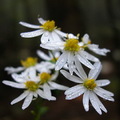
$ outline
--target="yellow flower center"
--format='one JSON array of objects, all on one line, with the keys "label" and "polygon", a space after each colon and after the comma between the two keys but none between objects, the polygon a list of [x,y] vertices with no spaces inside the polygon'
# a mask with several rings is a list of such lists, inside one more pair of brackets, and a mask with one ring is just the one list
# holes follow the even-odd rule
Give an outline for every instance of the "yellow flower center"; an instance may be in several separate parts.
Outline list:
[{"label": "yellow flower center", "polygon": [[43,84],[50,80],[51,76],[49,73],[44,72],[40,74],[39,73],[40,79],[40,84]]},{"label": "yellow flower center", "polygon": [[89,79],[87,80],[83,83],[84,87],[85,87],[90,90],[92,90],[97,86],[94,79]]},{"label": "yellow flower center", "polygon": [[35,91],[39,88],[39,84],[34,82],[35,81],[27,81],[25,84],[27,89],[31,91]]},{"label": "yellow flower center", "polygon": [[22,67],[23,66],[27,68],[33,66],[35,66],[37,62],[37,58],[28,57],[25,61],[21,60]]},{"label": "yellow flower center", "polygon": [[64,50],[74,52],[78,52],[80,48],[79,44],[78,46],[79,41],[76,39],[69,39],[65,41],[67,42],[63,45],[65,46],[64,49]]},{"label": "yellow flower center", "polygon": [[42,26],[39,26],[43,28],[43,29],[51,32],[52,31],[56,28],[55,25],[55,21],[51,20],[53,21],[48,21],[50,20],[46,21]]}]

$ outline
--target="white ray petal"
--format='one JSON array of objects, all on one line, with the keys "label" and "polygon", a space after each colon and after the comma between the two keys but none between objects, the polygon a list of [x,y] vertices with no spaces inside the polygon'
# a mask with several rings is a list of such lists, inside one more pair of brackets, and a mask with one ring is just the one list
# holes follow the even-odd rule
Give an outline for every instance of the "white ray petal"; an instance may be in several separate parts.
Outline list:
[{"label": "white ray petal", "polygon": [[[83,94],[83,93],[87,90],[83,88],[85,87],[80,87],[82,88],[77,89],[79,88],[76,89],[76,88],[71,89],[71,88],[68,89],[65,94],[66,94],[66,99],[69,100],[76,98]],[[70,89],[70,90],[69,91],[69,89]],[[70,93],[70,91],[71,91],[71,92]],[[69,93],[69,94],[68,95],[68,93]]]},{"label": "white ray petal", "polygon": [[87,59],[94,62],[99,62],[99,59],[85,51],[81,51],[82,56],[83,56]]},{"label": "white ray petal", "polygon": [[24,32],[20,34],[22,36],[20,37],[26,38],[30,38],[40,36],[42,33],[43,35],[43,30],[33,30],[35,31],[28,32]]},{"label": "white ray petal", "polygon": [[67,62],[68,56],[67,52],[64,52],[59,58],[56,63],[55,70],[60,70],[65,64]]},{"label": "white ray petal", "polygon": [[95,67],[85,58],[79,54],[76,55],[79,61],[87,67],[91,69],[95,69]]},{"label": "white ray petal", "polygon": [[87,90],[83,95],[83,104],[85,111],[89,111],[89,90]]},{"label": "white ray petal", "polygon": [[56,100],[56,98],[55,97],[51,95],[51,91],[49,86],[47,86],[49,85],[45,83],[43,86],[43,91],[46,98],[46,99],[51,100]]},{"label": "white ray petal", "polygon": [[24,22],[20,22],[18,23],[26,27],[30,28],[39,29],[41,27],[39,25],[35,25]]},{"label": "white ray petal", "polygon": [[76,85],[66,90],[64,94],[67,95],[74,93],[78,91],[79,91],[84,88],[84,87],[79,84],[77,85]]},{"label": "white ray petal", "polygon": [[94,65],[95,69],[90,70],[89,75],[88,73],[88,78],[92,79],[96,79],[101,71],[102,67],[101,63],[100,62],[96,62]]},{"label": "white ray petal", "polygon": [[18,68],[11,67],[7,67],[6,66],[5,71],[7,71],[8,75],[9,74],[20,72],[24,70],[26,68],[22,67],[16,67]]},{"label": "white ray petal", "polygon": [[19,75],[15,73],[14,73],[11,75],[13,79],[17,82],[23,83],[25,81],[22,75]]},{"label": "white ray petal", "polygon": [[96,110],[101,116],[102,112],[99,105],[94,93],[92,92],[91,91],[89,97],[90,95],[90,101],[95,110]]},{"label": "white ray petal", "polygon": [[101,110],[103,110],[106,114],[107,112],[107,110],[104,106],[96,95],[93,97],[95,97]]},{"label": "white ray petal", "polygon": [[90,44],[89,46],[88,44],[88,48],[92,51],[99,55],[107,56],[106,55],[107,53],[111,51],[110,50],[105,48],[100,49],[98,45],[94,44]]},{"label": "white ray petal", "polygon": [[47,31],[44,31],[43,35],[41,37],[41,42],[42,44],[46,44],[48,42],[50,35],[51,34]]},{"label": "white ray petal", "polygon": [[11,102],[11,106],[12,105],[24,99],[29,93],[29,91],[26,91],[23,93],[18,97]]},{"label": "white ray petal", "polygon": [[106,100],[110,101],[114,101],[114,98],[110,97],[114,95],[114,94],[108,91],[98,87],[94,89],[94,91],[97,95]]},{"label": "white ray petal", "polygon": [[48,60],[46,61],[50,60],[50,57],[46,54],[40,50],[37,50],[37,55],[44,60]]},{"label": "white ray petal", "polygon": [[33,93],[31,92],[30,92],[25,99],[23,103],[22,108],[23,110],[27,108],[30,104],[32,101],[33,97]]},{"label": "white ray petal", "polygon": [[36,78],[36,70],[32,67],[30,67],[29,70],[29,76],[31,80],[35,80]]},{"label": "white ray petal", "polygon": [[39,23],[43,25],[43,24],[47,21],[42,18],[38,18]]},{"label": "white ray petal", "polygon": [[54,31],[59,35],[62,37],[66,37],[68,35],[66,33],[62,32],[59,30],[55,29]]},{"label": "white ray petal", "polygon": [[48,82],[50,85],[52,87],[59,90],[67,90],[69,88],[63,85],[58,84],[54,82]]},{"label": "white ray petal", "polygon": [[110,81],[106,79],[102,79],[104,80],[96,80],[97,87],[98,86],[105,86],[111,83],[110,82]]},{"label": "white ray petal", "polygon": [[17,83],[5,80],[2,82],[2,83],[9,86],[16,88],[22,89],[25,88],[25,85],[21,83]]},{"label": "white ray petal", "polygon": [[84,80],[85,78],[86,80],[87,76],[81,64],[77,58],[75,60],[75,64],[78,71],[78,75],[77,72],[76,70],[76,73],[77,75]]},{"label": "white ray petal", "polygon": [[79,78],[73,75],[72,75],[66,71],[64,70],[60,70],[61,73],[69,80],[76,83],[84,83],[82,82],[84,81]]}]

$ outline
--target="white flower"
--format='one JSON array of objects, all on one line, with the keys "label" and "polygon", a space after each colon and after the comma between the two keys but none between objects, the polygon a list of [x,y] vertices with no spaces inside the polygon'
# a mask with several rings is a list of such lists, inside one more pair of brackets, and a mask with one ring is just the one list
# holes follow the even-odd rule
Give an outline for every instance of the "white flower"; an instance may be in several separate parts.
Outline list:
[{"label": "white flower", "polygon": [[39,72],[49,72],[50,73],[52,68],[53,69],[54,69],[54,65],[49,62],[42,62],[38,63],[37,60],[37,58],[28,57],[27,59],[23,61],[23,59],[21,62],[22,66],[16,68],[12,67],[6,67],[5,70],[6,72],[7,70],[8,74],[16,73],[21,72],[25,70],[30,70],[28,69],[32,68]]},{"label": "white flower", "polygon": [[38,97],[39,96],[45,99],[50,100],[55,100],[57,99],[53,96],[52,95],[51,90],[57,89],[60,90],[64,90],[68,89],[68,87],[55,83],[54,81],[57,77],[58,76],[58,72],[54,73],[56,74],[50,75],[49,73],[43,72],[37,75],[36,76],[36,72],[35,69],[31,68],[30,67],[29,71],[27,70],[23,72],[20,74],[15,74],[17,73],[12,74],[12,78],[16,81],[14,82],[6,80],[3,80],[3,84],[16,88],[21,89],[26,89],[22,94],[11,102],[12,105],[24,99],[25,97],[24,103],[23,101],[22,109],[26,109],[29,106],[33,99]]},{"label": "white flower", "polygon": [[90,50],[99,55],[107,56],[106,55],[107,53],[111,51],[110,50],[105,48],[100,49],[99,46],[100,45],[92,44],[91,45],[91,41],[88,34],[85,34],[82,39],[81,45],[82,44],[88,48]]},{"label": "white flower", "polygon": [[43,18],[38,18],[38,20],[41,25],[34,25],[24,22],[20,22],[20,24],[26,27],[30,28],[37,29],[37,30],[30,32],[24,32],[20,34],[22,37],[26,38],[30,38],[42,35],[41,38],[41,43],[45,44],[46,43],[49,41],[52,42],[59,41],[63,40],[61,38],[66,36],[66,34],[57,29],[57,27],[55,25],[55,21],[51,20],[53,21],[49,21],[48,19],[48,21],[41,19]]},{"label": "white flower", "polygon": [[30,104],[32,102],[33,98],[37,98],[39,96],[45,99],[53,100],[55,99],[54,97],[50,95],[46,97],[44,94],[44,92],[40,89],[40,85],[39,84],[40,80],[39,80],[37,75],[36,77],[36,72],[35,70],[31,68],[29,71],[26,71],[19,75],[14,73],[13,75],[12,73],[12,78],[16,81],[14,82],[6,80],[3,81],[4,84],[15,88],[22,89],[26,89],[22,94],[11,102],[12,105],[24,99],[25,99],[22,106],[22,109],[26,109]]},{"label": "white flower", "polygon": [[96,79],[99,74],[101,70],[101,63],[99,63],[99,62],[94,64],[96,69],[94,69],[90,70],[89,75],[88,73],[88,78],[87,76],[80,64],[77,66],[77,70],[74,72],[80,77],[74,76],[76,75],[71,75],[67,72],[63,70],[61,70],[61,73],[68,79],[73,82],[78,83],[78,84],[73,87],[72,87],[65,91],[66,99],[69,100],[76,98],[83,94],[83,105],[85,110],[88,111],[89,111],[89,101],[90,101],[95,110],[100,114],[102,114],[102,109],[104,112],[108,112],[107,111],[106,109],[97,96],[97,95],[102,98],[106,100],[113,101],[115,100],[111,97],[115,95],[113,93],[106,90],[100,87],[102,87],[107,85],[111,82],[110,81],[106,79],[100,80],[96,80]]},{"label": "white flower", "polygon": [[56,49],[60,49],[62,51],[62,55],[59,58],[56,63],[55,69],[58,70],[59,70],[67,63],[70,73],[73,74],[74,69],[77,65],[78,62],[80,62],[86,66],[87,67],[91,69],[94,69],[94,67],[89,61],[89,60],[93,62],[97,62],[100,60],[97,58],[85,51],[84,46],[81,46],[80,43],[77,38],[79,37],[76,37],[76,39],[73,35],[73,39],[71,34],[67,36],[71,38],[69,38],[65,41],[57,42],[53,44],[54,43],[42,44],[40,45],[41,47],[52,50]]}]

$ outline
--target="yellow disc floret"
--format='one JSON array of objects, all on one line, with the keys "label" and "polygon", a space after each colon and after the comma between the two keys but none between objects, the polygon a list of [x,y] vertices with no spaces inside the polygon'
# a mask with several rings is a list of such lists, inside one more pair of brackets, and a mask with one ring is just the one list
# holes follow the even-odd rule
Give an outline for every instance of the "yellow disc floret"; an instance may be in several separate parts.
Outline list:
[{"label": "yellow disc floret", "polygon": [[39,88],[39,84],[34,82],[35,81],[27,81],[26,83],[25,81],[26,88],[31,91],[35,91]]},{"label": "yellow disc floret", "polygon": [[55,25],[55,21],[51,20],[53,21],[48,21],[50,20],[46,21],[42,26],[39,26],[43,28],[43,29],[51,32],[52,31],[56,28]]},{"label": "yellow disc floret", "polygon": [[39,73],[40,79],[40,84],[43,84],[50,80],[51,76],[49,73],[43,72],[40,74]]},{"label": "yellow disc floret", "polygon": [[78,46],[79,41],[76,39],[69,39],[65,41],[67,42],[63,45],[65,46],[64,49],[64,50],[74,52],[78,52],[80,48],[79,44]]},{"label": "yellow disc floret", "polygon": [[84,87],[85,87],[90,90],[92,90],[97,86],[94,79],[89,79],[85,80],[84,84],[83,82]]},{"label": "yellow disc floret", "polygon": [[25,61],[21,60],[22,67],[23,66],[27,68],[33,66],[35,66],[37,62],[37,58],[28,57]]}]

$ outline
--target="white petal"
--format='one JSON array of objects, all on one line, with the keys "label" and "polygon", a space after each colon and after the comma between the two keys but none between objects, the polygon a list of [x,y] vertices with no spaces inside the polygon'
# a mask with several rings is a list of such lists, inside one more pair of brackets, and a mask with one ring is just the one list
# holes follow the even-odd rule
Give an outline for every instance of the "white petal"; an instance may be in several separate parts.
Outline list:
[{"label": "white petal", "polygon": [[59,58],[56,63],[55,70],[60,70],[65,64],[67,62],[68,56],[67,52],[64,52]]},{"label": "white petal", "polygon": [[83,104],[85,111],[89,111],[89,96],[90,98],[89,94],[89,90],[87,90],[83,95]]},{"label": "white petal", "polygon": [[59,30],[55,29],[55,32],[62,37],[66,37],[67,35],[67,34]]},{"label": "white petal", "polygon": [[13,73],[12,76],[13,79],[17,82],[23,83],[24,82],[24,78],[22,76],[15,73]]},{"label": "white petal", "polygon": [[18,68],[11,67],[7,67],[6,66],[5,71],[9,72],[7,73],[10,74],[23,71],[25,68],[23,67],[16,67]]},{"label": "white petal", "polygon": [[107,112],[107,110],[104,106],[96,95],[93,97],[95,97],[101,110],[103,110],[106,114]]},{"label": "white petal", "polygon": [[37,55],[44,60],[48,60],[46,61],[50,60],[50,57],[40,50],[37,50]]},{"label": "white petal", "polygon": [[51,81],[56,79],[58,77],[59,73],[58,71],[54,71],[56,72],[52,75],[51,80]]},{"label": "white petal", "polygon": [[29,93],[27,97],[26,97],[22,106],[22,108],[23,110],[27,108],[30,104],[32,101],[33,97],[33,93]]},{"label": "white petal", "polygon": [[43,86],[43,91],[46,98],[46,99],[51,100],[56,100],[56,98],[55,97],[51,95],[51,91],[49,86],[47,86],[49,85],[45,83]]},{"label": "white petal", "polygon": [[74,63],[74,55],[68,52],[68,61],[67,62],[69,69],[70,74],[73,75],[73,72],[75,68]]},{"label": "white petal", "polygon": [[91,69],[94,69],[94,66],[85,58],[79,54],[76,55],[80,62],[86,66],[87,67]]},{"label": "white petal", "polygon": [[87,59],[94,62],[99,62],[99,59],[85,51],[81,51],[82,56],[83,56]]},{"label": "white petal", "polygon": [[106,79],[102,79],[104,80],[96,80],[97,87],[98,86],[105,86],[111,83],[110,82],[110,81]]},{"label": "white petal", "polygon": [[99,105],[94,93],[92,92],[90,92],[90,101],[95,110],[96,110],[101,116],[102,112]]},{"label": "white petal", "polygon": [[47,43],[49,39],[49,34],[51,34],[47,31],[45,31],[43,35],[41,37],[41,42],[42,44],[46,44]]},{"label": "white petal", "polygon": [[33,30],[35,31],[28,32],[24,32],[20,34],[22,36],[20,37],[26,38],[30,38],[40,36],[42,33],[43,35],[43,30]]},{"label": "white petal", "polygon": [[39,96],[45,99],[46,99],[46,98],[43,91],[39,89],[36,91]]},{"label": "white petal", "polygon": [[25,85],[21,83],[17,83],[9,81],[4,80],[2,83],[9,86],[16,88],[22,89],[25,88]]},{"label": "white petal", "polygon": [[18,23],[26,27],[31,28],[33,28],[36,29],[41,27],[39,25],[35,25],[24,22],[20,22]]},{"label": "white petal", "polygon": [[75,60],[75,64],[78,71],[78,75],[76,71],[76,73],[79,77],[83,79],[83,80],[87,78],[87,76],[81,64],[77,58]]},{"label": "white petal", "polygon": [[65,91],[66,99],[69,100],[73,99],[78,97],[86,91],[87,90],[83,88],[85,87],[78,85],[80,86],[77,85],[73,87],[68,89],[68,90]]},{"label": "white petal", "polygon": [[61,40],[60,36],[55,32],[54,31],[52,32],[51,33],[53,40],[52,41],[56,42],[60,42]]},{"label": "white petal", "polygon": [[61,73],[69,80],[76,83],[84,83],[82,82],[84,81],[79,78],[73,75],[72,75],[66,71],[64,70],[60,70]]},{"label": "white petal", "polygon": [[43,25],[43,24],[47,21],[42,18],[38,18],[39,23]]},{"label": "white petal", "polygon": [[89,36],[90,35],[86,34],[82,37],[82,41],[86,44],[88,44],[89,40],[90,42]]},{"label": "white petal", "polygon": [[95,69],[90,70],[89,75],[88,73],[88,78],[92,79],[96,79],[101,71],[102,67],[101,63],[100,62],[96,62],[94,65]]},{"label": "white petal", "polygon": [[18,97],[11,102],[11,106],[12,105],[24,99],[29,93],[29,91],[26,91],[23,93]]},{"label": "white petal", "polygon": [[29,70],[29,76],[31,80],[35,80],[36,78],[36,70],[32,67],[30,67]]},{"label": "white petal", "polygon": [[61,90],[67,90],[68,88],[68,87],[58,84],[54,82],[49,82],[50,86],[56,89]]},{"label": "white petal", "polygon": [[114,98],[110,97],[115,95],[113,93],[98,87],[94,89],[94,92],[99,96],[106,100],[113,101],[114,101]]},{"label": "white petal", "polygon": [[101,49],[97,47],[99,46],[95,44],[91,44],[87,46],[89,47],[88,48],[92,51],[99,55],[101,55],[106,56],[107,52],[110,52],[110,50],[105,48]]},{"label": "white petal", "polygon": [[49,42],[45,44],[40,44],[40,47],[50,50],[58,50],[62,49],[63,51],[64,46],[64,42]]}]

